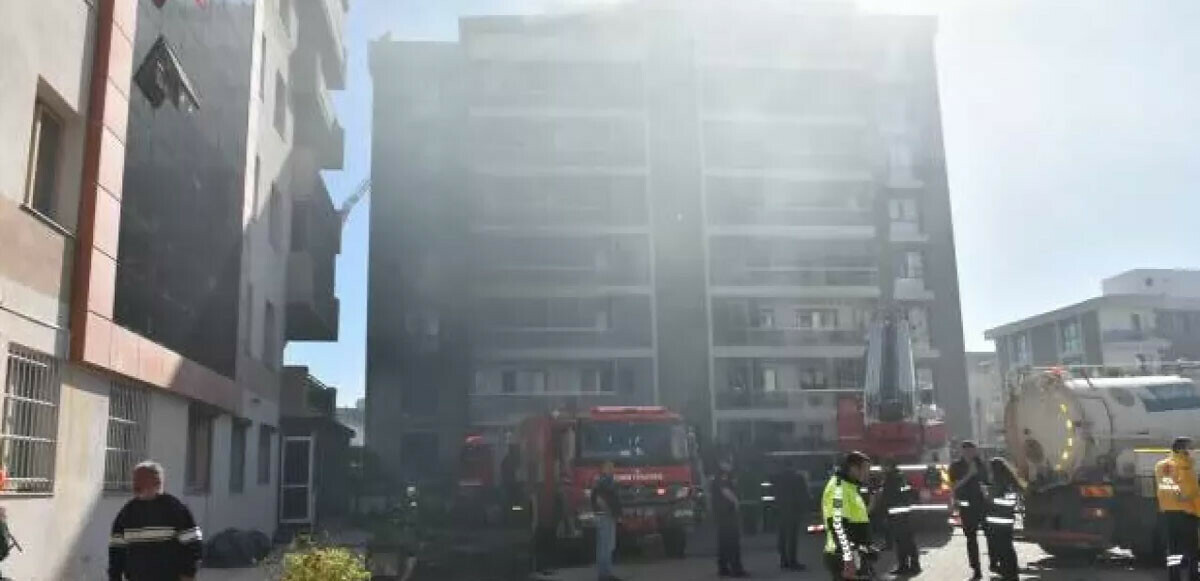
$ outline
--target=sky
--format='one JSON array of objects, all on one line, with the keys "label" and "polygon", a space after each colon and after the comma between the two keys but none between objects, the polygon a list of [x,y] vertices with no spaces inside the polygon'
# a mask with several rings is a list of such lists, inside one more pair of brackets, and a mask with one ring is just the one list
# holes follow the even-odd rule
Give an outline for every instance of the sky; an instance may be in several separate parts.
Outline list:
[{"label": "sky", "polygon": [[[993,350],[983,336],[985,329],[1098,295],[1102,278],[1136,267],[1200,268],[1200,65],[1200,2],[1193,0],[866,0],[860,3],[867,11],[934,14],[938,17],[937,55],[944,138],[953,213],[965,339],[968,350]],[[345,33],[348,62],[347,89],[334,94],[334,103],[347,134],[344,169],[324,174],[336,204],[369,172],[372,88],[367,63],[367,43],[386,34],[398,40],[455,40],[459,15],[533,13],[547,9],[551,0],[352,0]],[[351,405],[364,394],[365,368],[368,197],[349,218],[338,263],[336,291],[341,301],[339,340],[335,343],[290,343],[284,356],[289,364],[307,364],[316,377],[339,388],[339,405]],[[612,0],[552,0],[554,7],[608,3]]]}]

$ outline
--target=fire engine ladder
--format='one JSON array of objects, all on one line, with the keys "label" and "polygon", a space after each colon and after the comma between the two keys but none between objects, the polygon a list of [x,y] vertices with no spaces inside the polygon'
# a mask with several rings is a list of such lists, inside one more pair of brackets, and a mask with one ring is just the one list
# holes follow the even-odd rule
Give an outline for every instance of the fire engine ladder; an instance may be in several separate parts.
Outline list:
[{"label": "fire engine ladder", "polygon": [[914,358],[912,346],[911,331],[907,322],[884,317],[873,322],[869,328],[867,340],[866,379],[864,388],[865,410],[864,419],[868,424],[879,421],[897,421],[912,417],[916,411],[916,388]]}]

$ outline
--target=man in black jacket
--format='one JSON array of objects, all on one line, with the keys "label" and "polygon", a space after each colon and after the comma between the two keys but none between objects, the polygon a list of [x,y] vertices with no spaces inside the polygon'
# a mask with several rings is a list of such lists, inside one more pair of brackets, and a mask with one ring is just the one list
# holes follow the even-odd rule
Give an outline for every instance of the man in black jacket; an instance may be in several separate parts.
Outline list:
[{"label": "man in black jacket", "polygon": [[979,457],[975,442],[965,440],[961,445],[961,457],[950,465],[949,475],[953,485],[954,496],[962,528],[966,538],[969,563],[973,571],[972,579],[978,581],[982,578],[977,535],[985,526],[984,520],[986,513],[986,500],[984,489],[989,483],[987,467]]},{"label": "man in black jacket", "polygon": [[774,502],[778,519],[777,542],[781,568],[787,570],[805,571],[807,567],[797,560],[797,549],[798,535],[801,521],[809,511],[809,493],[806,479],[794,462],[783,462],[776,473],[772,475],[770,491],[775,498]]},{"label": "man in black jacket", "polygon": [[159,463],[147,461],[139,464],[133,471],[133,484],[134,498],[125,505],[114,520],[110,541],[108,574],[110,581],[190,581],[194,579],[201,555],[202,535],[188,508],[176,498],[163,492],[164,471]]}]

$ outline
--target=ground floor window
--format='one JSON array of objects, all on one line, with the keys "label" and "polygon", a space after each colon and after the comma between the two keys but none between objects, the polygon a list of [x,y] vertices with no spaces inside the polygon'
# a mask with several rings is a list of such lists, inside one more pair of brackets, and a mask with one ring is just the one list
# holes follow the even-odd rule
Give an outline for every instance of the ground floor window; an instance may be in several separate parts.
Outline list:
[{"label": "ground floor window", "polygon": [[127,491],[132,489],[132,471],[136,464],[146,459],[146,449],[148,425],[148,391],[137,387],[113,381],[110,387],[108,412],[105,463],[104,489],[112,491]]},{"label": "ground floor window", "polygon": [[205,494],[210,491],[211,479],[212,442],[214,419],[215,414],[210,410],[198,404],[192,404],[189,409],[187,443],[187,463],[185,473],[185,490],[192,494]]},{"label": "ground floor window", "polygon": [[11,343],[8,348],[2,422],[0,422],[0,455],[7,470],[6,492],[47,493],[54,491],[55,464],[61,382],[59,361],[54,357]]}]

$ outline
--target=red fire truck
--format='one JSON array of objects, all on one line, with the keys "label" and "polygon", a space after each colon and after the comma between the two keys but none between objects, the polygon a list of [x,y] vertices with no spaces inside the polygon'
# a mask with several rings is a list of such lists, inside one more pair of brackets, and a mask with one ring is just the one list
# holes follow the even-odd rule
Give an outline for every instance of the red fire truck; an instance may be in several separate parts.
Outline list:
[{"label": "red fire truck", "polygon": [[626,539],[660,534],[666,554],[675,557],[683,556],[687,535],[695,516],[693,493],[695,479],[688,431],[680,416],[662,407],[597,407],[578,414],[556,413],[535,416],[522,421],[517,433],[521,458],[518,478],[522,480],[530,494],[531,516],[537,533],[566,544],[574,543],[585,554],[594,547],[593,514],[590,501],[591,488],[606,461],[613,461],[623,511],[618,526],[618,538]]}]

